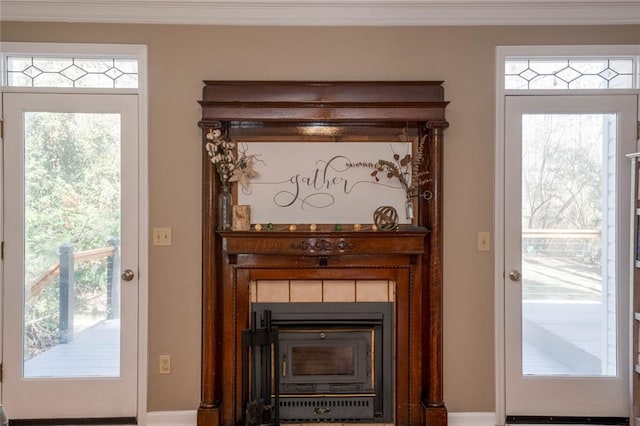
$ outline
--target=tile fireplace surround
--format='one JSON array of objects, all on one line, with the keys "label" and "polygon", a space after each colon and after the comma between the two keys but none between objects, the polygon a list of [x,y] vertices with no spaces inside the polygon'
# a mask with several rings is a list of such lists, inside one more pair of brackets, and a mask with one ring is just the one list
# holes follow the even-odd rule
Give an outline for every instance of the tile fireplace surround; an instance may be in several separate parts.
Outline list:
[{"label": "tile fireplace surround", "polygon": [[251,281],[250,286],[250,303],[274,303],[349,302],[394,302],[395,292],[395,282],[382,280],[283,280],[279,281]]},{"label": "tile fireplace surround", "polygon": [[201,103],[203,115],[201,122],[203,147],[209,130],[219,129],[230,138],[262,138],[303,142],[300,130],[319,122],[324,126],[337,126],[345,131],[346,140],[384,140],[405,130],[425,140],[425,161],[421,166],[430,177],[415,200],[416,220],[393,231],[336,230],[328,226],[316,230],[278,231],[221,231],[216,229],[217,218],[216,197],[221,187],[214,165],[203,154],[203,258],[202,387],[197,426],[239,426],[245,424],[242,383],[242,331],[250,327],[251,303],[392,302],[394,346],[393,424],[397,426],[447,426],[447,410],[443,400],[442,377],[442,198],[443,131],[449,126],[444,117],[445,101],[441,82],[252,82],[206,81]]},{"label": "tile fireplace surround", "polygon": [[[250,303],[341,303],[388,302],[393,303],[395,299],[395,285],[394,281],[378,280],[319,280],[297,281],[284,280],[280,281],[251,281],[250,286]],[[360,426],[392,426],[392,423],[356,423]],[[307,426],[311,423],[301,423],[283,422],[282,426]],[[342,426],[343,423],[332,422],[331,426]],[[395,366],[395,357],[392,361]]]}]

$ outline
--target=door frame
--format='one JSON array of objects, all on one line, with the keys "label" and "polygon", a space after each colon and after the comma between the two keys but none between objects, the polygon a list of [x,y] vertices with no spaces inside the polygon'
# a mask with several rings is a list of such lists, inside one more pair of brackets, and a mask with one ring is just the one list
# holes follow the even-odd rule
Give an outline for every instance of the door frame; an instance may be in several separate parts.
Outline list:
[{"label": "door frame", "polygon": [[[597,93],[590,95],[522,96],[506,96],[507,133],[508,141],[505,145],[506,160],[505,171],[511,172],[506,180],[505,199],[511,212],[516,204],[521,202],[522,145],[513,142],[524,139],[522,132],[523,116],[531,114],[566,115],[599,115],[616,114],[615,122],[620,132],[615,135],[616,145],[616,165],[610,168],[615,170],[615,178],[606,179],[606,155],[611,146],[606,144],[609,140],[603,131],[600,142],[605,144],[599,149],[603,165],[603,183],[615,184],[616,202],[611,204],[615,211],[615,229],[616,264],[615,285],[616,374],[609,372],[592,376],[587,374],[571,376],[541,374],[522,377],[522,339],[525,335],[520,320],[524,321],[523,292],[526,275],[518,284],[508,280],[504,286],[505,298],[505,330],[506,402],[507,414],[510,419],[520,416],[541,416],[549,410],[553,415],[585,417],[597,416],[606,418],[627,417],[631,410],[628,388],[630,373],[630,346],[627,338],[629,327],[629,244],[630,164],[625,155],[635,151],[635,124],[637,117],[637,95],[607,94]],[[518,215],[510,215],[505,220],[505,251],[506,269],[526,270],[520,242],[523,218]],[[557,390],[559,399],[549,394],[547,399],[541,396],[534,403],[528,395],[537,394],[544,395],[547,388]],[[606,208],[605,200],[610,193],[603,191],[601,208]],[[607,227],[604,210],[601,227],[603,234]],[[616,404],[606,401],[605,394],[616,400]],[[603,253],[607,247],[603,236]],[[603,254],[603,263],[608,256]]]},{"label": "door frame", "polygon": [[636,89],[598,90],[506,90],[504,84],[505,58],[515,56],[529,57],[542,56],[560,56],[629,55],[640,56],[640,45],[576,45],[574,46],[497,46],[495,58],[495,133],[494,166],[494,298],[495,402],[495,424],[499,426],[506,424],[506,380],[505,305],[505,176],[505,102],[507,95],[538,95],[550,95],[589,94],[593,95],[628,94],[640,95],[637,66],[635,70]]},{"label": "door frame", "polygon": [[[137,399],[137,424],[147,425],[148,357],[148,315],[149,211],[148,120],[148,62],[147,45],[43,43],[0,42],[0,96],[4,93],[57,93],[62,94],[73,93],[112,94],[136,94],[138,98],[138,193],[139,200],[138,211],[138,286]],[[79,89],[6,87],[4,79],[4,59],[7,54],[71,56],[76,55],[93,56],[128,56],[138,60],[138,89]],[[0,330],[2,325],[3,267],[3,262],[0,262],[0,313]],[[4,205],[3,185],[0,185],[0,205]],[[4,230],[0,225],[0,241],[4,241]],[[4,220],[2,211],[0,209],[0,220]],[[2,350],[2,339],[0,339],[0,355]],[[0,399],[2,396],[2,387],[0,382]],[[0,174],[3,171],[0,162]],[[0,161],[2,154],[0,150]]]}]

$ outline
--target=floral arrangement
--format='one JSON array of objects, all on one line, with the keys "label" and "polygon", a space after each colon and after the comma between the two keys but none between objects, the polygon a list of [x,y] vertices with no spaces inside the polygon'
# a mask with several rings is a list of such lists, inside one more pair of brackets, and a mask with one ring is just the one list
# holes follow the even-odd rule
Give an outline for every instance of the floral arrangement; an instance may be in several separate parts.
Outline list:
[{"label": "floral arrangement", "polygon": [[236,143],[223,137],[221,129],[210,129],[206,135],[207,142],[205,147],[211,161],[215,166],[219,177],[224,187],[229,187],[230,183],[234,182],[238,182],[246,189],[248,188],[250,179],[258,176],[258,173],[253,169],[257,156],[247,154],[247,149],[238,149],[239,154],[237,158],[234,150]]},{"label": "floral arrangement", "polygon": [[[360,162],[346,164],[350,167],[364,167],[373,169],[371,175],[378,183],[380,180],[380,175],[385,175],[387,179],[397,179],[406,194],[407,201],[416,196],[415,192],[419,186],[428,182],[428,172],[420,170],[420,166],[424,158],[424,149],[425,137],[420,138],[416,137],[414,141],[417,145],[415,158],[410,153],[402,157],[398,154],[394,153],[392,161],[381,159],[374,163],[370,162]],[[404,129],[403,133],[399,135],[399,139],[404,142],[409,142],[409,137]]]}]

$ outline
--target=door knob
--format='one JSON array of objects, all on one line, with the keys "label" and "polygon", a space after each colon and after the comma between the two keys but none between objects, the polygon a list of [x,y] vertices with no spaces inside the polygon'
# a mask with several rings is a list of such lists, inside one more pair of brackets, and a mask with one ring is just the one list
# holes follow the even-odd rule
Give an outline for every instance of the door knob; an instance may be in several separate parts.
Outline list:
[{"label": "door knob", "polygon": [[511,270],[509,273],[509,277],[512,281],[516,281],[516,282],[521,280],[521,272],[517,270]]},{"label": "door knob", "polygon": [[132,281],[135,276],[134,272],[132,270],[128,269],[121,274],[121,276],[122,280],[127,281]]}]

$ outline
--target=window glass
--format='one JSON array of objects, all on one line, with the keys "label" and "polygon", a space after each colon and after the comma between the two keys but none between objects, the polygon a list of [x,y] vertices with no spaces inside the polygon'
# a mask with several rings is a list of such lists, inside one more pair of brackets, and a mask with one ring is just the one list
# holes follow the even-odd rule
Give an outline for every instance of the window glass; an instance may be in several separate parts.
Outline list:
[{"label": "window glass", "polygon": [[634,88],[633,74],[635,62],[634,58],[529,58],[525,59],[519,58],[507,58],[505,62],[505,89],[526,90],[546,90],[551,89],[555,90],[580,89],[630,89]]},{"label": "window glass", "polygon": [[110,58],[84,58],[8,56],[6,66],[6,79],[8,86],[17,87],[51,87],[74,88],[138,88],[138,61],[134,59]]}]

